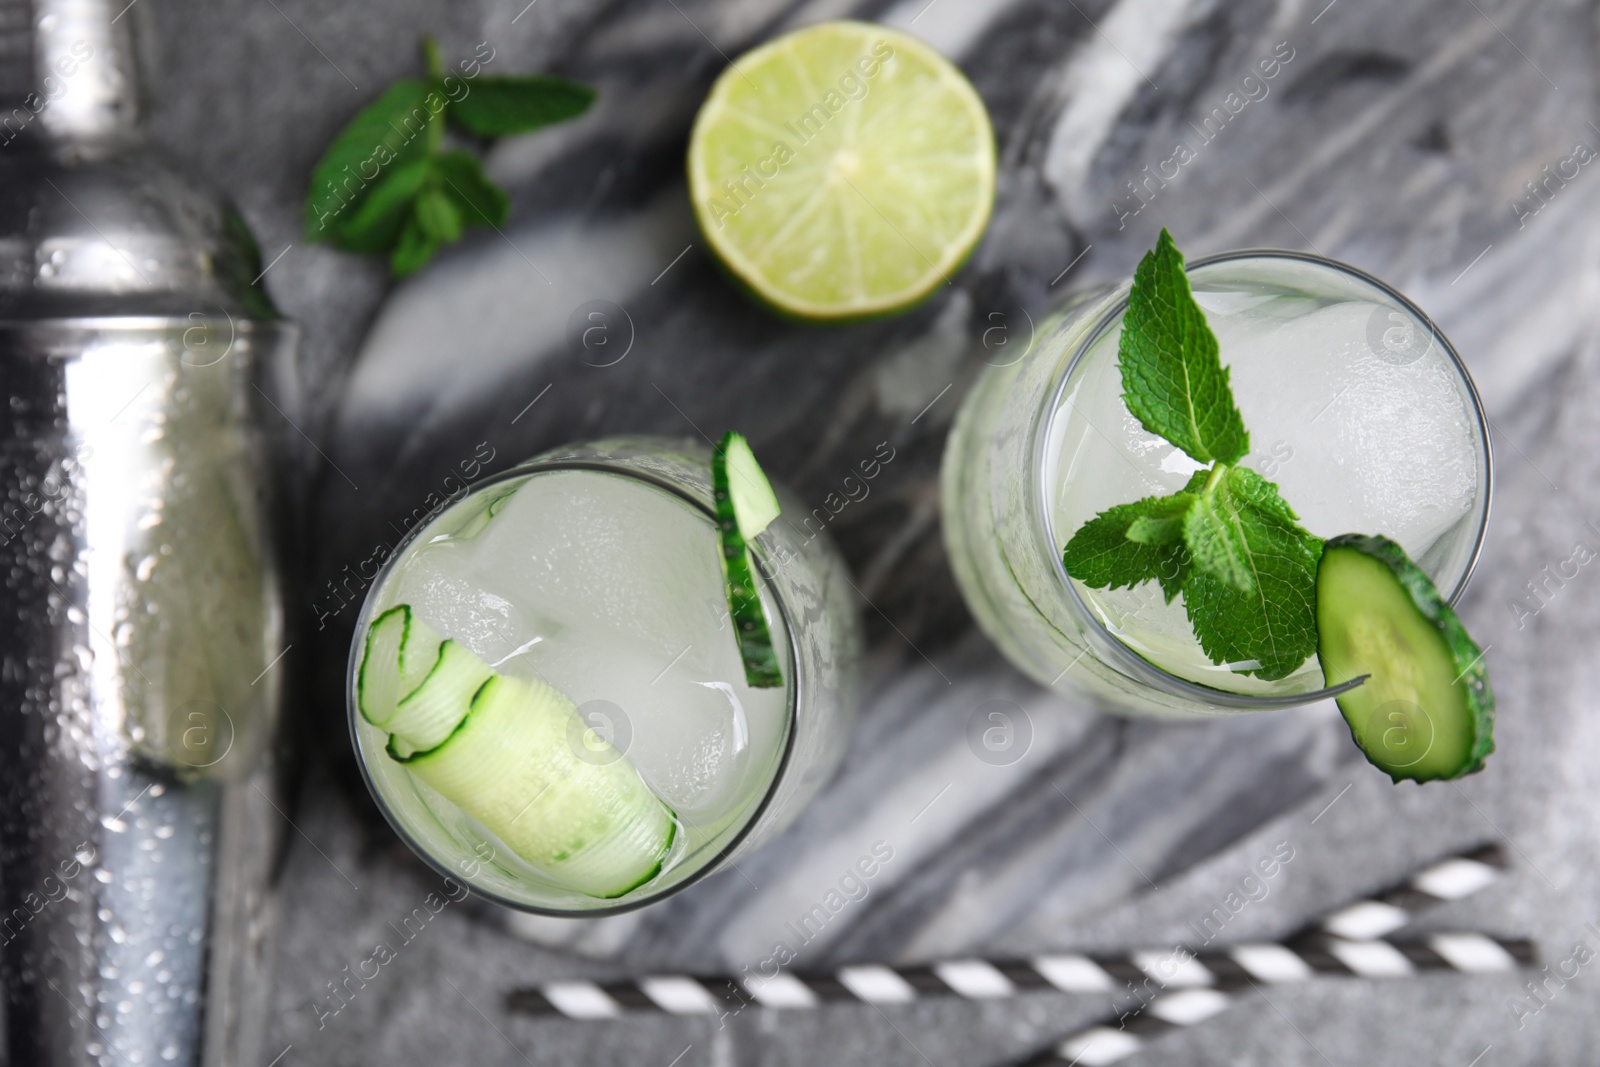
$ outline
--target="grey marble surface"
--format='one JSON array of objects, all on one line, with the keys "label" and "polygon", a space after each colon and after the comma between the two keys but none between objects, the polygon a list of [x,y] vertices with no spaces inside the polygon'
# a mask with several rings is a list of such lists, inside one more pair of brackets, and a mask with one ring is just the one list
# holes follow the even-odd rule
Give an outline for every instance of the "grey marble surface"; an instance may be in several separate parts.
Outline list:
[{"label": "grey marble surface", "polygon": [[[551,978],[747,963],[872,840],[892,841],[897,858],[800,958],[804,963],[1172,943],[1281,840],[1296,856],[1228,935],[1265,939],[1444,852],[1488,838],[1508,841],[1517,865],[1505,883],[1427,922],[1537,938],[1553,962],[1596,935],[1600,789],[1595,671],[1600,612],[1590,567],[1537,602],[1525,585],[1599,536],[1600,511],[1599,182],[1589,165],[1542,203],[1524,185],[1600,137],[1593,123],[1598,22],[1592,4],[1156,0],[663,1],[316,4],[300,0],[148,0],[154,131],[185,163],[232,193],[261,237],[273,296],[307,330],[298,377],[308,584],[296,594],[294,825],[284,863],[272,1040],[261,1062],[585,1064],[998,1064],[1105,1012],[1106,1001],[1041,994],[985,1005],[955,1002],[711,1020],[537,1021],[505,1012],[507,990]],[[1486,773],[1459,784],[1398,788],[1358,761],[1330,707],[1182,727],[1124,721],[1021,680],[970,627],[938,543],[936,473],[941,441],[998,314],[1013,328],[1073,287],[1124,275],[1164,224],[1192,256],[1251,244],[1313,249],[1384,276],[1433,314],[1473,368],[1495,429],[1497,514],[1463,613],[1487,653],[1500,701],[1499,750]],[[614,432],[689,433],[744,425],[770,468],[811,501],[884,439],[898,450],[868,499],[843,511],[831,527],[858,576],[871,646],[868,702],[842,776],[779,842],[664,906],[615,924],[554,930],[473,902],[450,906],[335,1015],[327,991],[435,886],[375,814],[348,756],[341,683],[352,609],[331,612],[323,584],[372,552],[483,441],[502,465],[562,441]],[[964,66],[994,114],[1003,165],[995,225],[969,266],[931,302],[902,319],[844,329],[794,328],[751,306],[723,280],[695,235],[680,174],[693,109],[729,56],[792,24],[850,14],[910,26]],[[513,191],[514,221],[505,234],[479,233],[407,284],[391,288],[380,266],[304,244],[297,208],[310,166],[337,127],[392,79],[415,71],[417,37],[437,33],[448,58],[489,41],[495,70],[551,69],[598,84],[602,102],[579,124],[497,145],[488,166]],[[1319,982],[1251,997],[1225,1017],[1164,1041],[1136,1062],[1592,1064],[1600,1023],[1600,981],[1585,967],[1538,1010],[1514,978]],[[1034,737],[1025,757],[1004,768],[978,762],[963,740],[972,709],[997,698],[1024,709]],[[597,298],[627,309],[634,347],[613,367],[586,365],[565,340],[572,310]],[[1194,155],[1137,215],[1124,184],[1172,157],[1182,142]],[[1243,79],[1273,52],[1292,55],[1262,94]],[[1204,144],[1191,123],[1236,106],[1221,133]]]}]

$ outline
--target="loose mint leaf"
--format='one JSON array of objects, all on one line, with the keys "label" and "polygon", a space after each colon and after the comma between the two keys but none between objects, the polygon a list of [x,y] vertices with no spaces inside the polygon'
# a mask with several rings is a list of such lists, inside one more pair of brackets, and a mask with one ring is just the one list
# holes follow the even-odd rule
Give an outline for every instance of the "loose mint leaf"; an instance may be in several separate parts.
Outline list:
[{"label": "loose mint leaf", "polygon": [[1183,544],[1175,542],[1143,542],[1131,539],[1128,532],[1134,524],[1146,519],[1158,524],[1171,523],[1195,503],[1191,494],[1181,492],[1167,497],[1149,497],[1136,502],[1111,508],[1085,523],[1068,543],[1063,554],[1063,564],[1071,576],[1092,587],[1113,589],[1133,586],[1148,580],[1162,580],[1165,591],[1167,577],[1181,574],[1182,566],[1176,558],[1184,552]]},{"label": "loose mint leaf", "polygon": [[438,242],[426,235],[414,212],[408,218],[390,257],[391,273],[397,277],[412,274],[429,261],[438,249]]},{"label": "loose mint leaf", "polygon": [[394,169],[376,185],[352,215],[335,230],[335,243],[347,251],[370,254],[384,254],[392,249],[413,209],[413,203],[425,184],[430,168],[430,160],[420,159]]},{"label": "loose mint leaf", "polygon": [[428,78],[399,80],[343,128],[315,167],[305,205],[306,233],[310,241],[330,243],[352,252],[389,254],[392,272],[398,276],[416,272],[442,245],[458,240],[466,225],[504,226],[510,212],[509,198],[484,172],[476,156],[460,151],[440,153],[446,115],[478,135],[493,136],[527,131],[582,114],[595,98],[593,89],[564,79],[537,75],[474,79],[461,99],[451,102],[436,42],[423,39]]},{"label": "loose mint leaf", "polygon": [[415,203],[415,217],[419,231],[436,244],[446,244],[458,240],[464,227],[460,210],[451,196],[437,187],[428,187],[418,196]]},{"label": "loose mint leaf", "polygon": [[477,157],[463,150],[442,154],[434,161],[441,190],[449,196],[458,208],[466,225],[503,226],[509,217],[510,203],[506,193],[485,174]]},{"label": "loose mint leaf", "polygon": [[1181,254],[1164,228],[1154,249],[1144,256],[1137,268],[1123,324],[1118,356],[1126,406],[1146,430],[1167,440],[1199,462],[1234,464],[1249,451],[1249,438],[1229,387],[1229,371],[1221,365],[1218,342],[1193,296]]},{"label": "loose mint leaf", "polygon": [[336,242],[342,221],[349,219],[374,190],[382,177],[428,155],[433,146],[434,115],[428,107],[429,84],[419,79],[402,79],[360,112],[340,132],[313,170],[305,206],[306,238],[313,242]]},{"label": "loose mint leaf", "polygon": [[595,97],[595,91],[584,85],[554,76],[527,75],[500,77],[480,77],[471,83],[467,95],[449,104],[450,118],[475,134],[492,137],[526,132],[576,117],[586,111]]},{"label": "loose mint leaf", "polygon": [[[1186,516],[1185,535],[1195,559],[1182,584],[1187,614],[1204,651],[1216,663],[1241,664],[1234,669],[1270,680],[1285,677],[1299,667],[1316,648],[1316,573],[1323,542],[1301,528],[1273,484],[1247,468],[1225,468],[1225,474],[1198,499]],[[1232,581],[1234,565],[1248,576],[1244,586]]]}]

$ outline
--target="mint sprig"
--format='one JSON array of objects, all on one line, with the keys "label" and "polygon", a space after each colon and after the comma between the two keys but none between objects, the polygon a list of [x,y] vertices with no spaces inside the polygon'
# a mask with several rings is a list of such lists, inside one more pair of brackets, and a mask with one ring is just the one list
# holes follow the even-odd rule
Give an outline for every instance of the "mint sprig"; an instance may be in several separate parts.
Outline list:
[{"label": "mint sprig", "polygon": [[1181,254],[1164,228],[1154,249],[1144,256],[1135,273],[1118,352],[1125,404],[1145,428],[1209,467],[1197,471],[1182,491],[1113,507],[1083,525],[1064,548],[1063,561],[1069,575],[1092,587],[1117,589],[1157,580],[1168,603],[1182,591],[1187,616],[1204,651],[1216,663],[1269,680],[1287,677],[1316,650],[1316,574],[1323,541],[1303,529],[1273,483],[1238,463],[1249,451],[1249,437],[1235,402],[1216,339],[1192,293]]},{"label": "mint sprig", "polygon": [[314,169],[305,204],[306,239],[357,253],[388,256],[392,273],[399,277],[418,271],[444,245],[457,241],[468,226],[503,226],[509,216],[510,198],[483,170],[477,154],[443,147],[449,123],[477,138],[491,138],[530,131],[583,114],[595,97],[594,89],[564,79],[545,75],[489,76],[477,74],[478,61],[463,61],[463,74],[445,74],[432,39],[423,40],[428,77],[400,79],[343,127]]}]

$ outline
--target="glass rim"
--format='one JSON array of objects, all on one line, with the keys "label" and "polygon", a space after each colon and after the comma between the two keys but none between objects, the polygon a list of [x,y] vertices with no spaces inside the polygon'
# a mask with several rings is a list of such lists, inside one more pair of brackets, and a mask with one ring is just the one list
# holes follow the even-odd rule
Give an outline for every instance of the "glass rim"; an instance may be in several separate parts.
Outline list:
[{"label": "glass rim", "polygon": [[[1340,695],[1365,681],[1365,675],[1337,686],[1290,694],[1244,694],[1216,688],[1173,674],[1140,655],[1113,633],[1086,603],[1066,570],[1057,543],[1043,476],[1051,427],[1062,408],[1062,399],[1073,374],[1093,346],[1125,313],[1130,293],[1123,292],[1083,335],[1048,394],[1049,414],[1035,426],[1032,456],[1033,490],[1041,521],[1035,528],[1047,540],[1046,553],[1080,618],[1086,623],[1085,637],[1095,652],[1105,654],[1118,669],[1164,693],[1204,705],[1247,711],[1274,710],[1301,706]],[[1493,451],[1486,414],[1475,382],[1456,349],[1431,318],[1404,294],[1360,268],[1313,253],[1273,248],[1247,248],[1214,254],[1185,263],[1186,276],[1203,267],[1244,259],[1291,259],[1334,270],[1373,288],[1417,319],[1444,351],[1469,400],[1476,441],[1481,442],[1483,463],[1479,516],[1470,555],[1447,600],[1453,606],[1464,593],[1482,554],[1493,502]],[[1126,288],[1132,284],[1123,280],[1117,287]]]},{"label": "glass rim", "polygon": [[[461,884],[483,899],[519,912],[559,918],[596,918],[626,913],[667,899],[717,871],[758,825],[784,780],[795,745],[802,688],[798,667],[800,651],[792,625],[792,615],[775,581],[764,566],[766,552],[753,539],[747,543],[759,562],[756,571],[777,604],[790,654],[790,668],[786,682],[785,741],[770,781],[745,821],[720,850],[697,869],[661,891],[628,902],[580,909],[532,905],[480,886],[433,855],[401,822],[377,785],[364,757],[365,749],[359,734],[360,713],[353,690],[364,642],[364,624],[371,610],[371,597],[363,601],[347,662],[346,711],[349,731],[360,775],[386,821],[416,857],[437,873]],[[716,523],[715,510],[663,476],[615,461],[557,458],[562,450],[625,441],[664,443],[681,440],[668,437],[633,436],[602,438],[559,446],[475,482],[470,489],[402,537],[372,579],[369,590],[377,590],[399,560],[427,527],[451,508],[480,491],[510,480],[549,471],[580,470],[631,477],[668,492]]]}]

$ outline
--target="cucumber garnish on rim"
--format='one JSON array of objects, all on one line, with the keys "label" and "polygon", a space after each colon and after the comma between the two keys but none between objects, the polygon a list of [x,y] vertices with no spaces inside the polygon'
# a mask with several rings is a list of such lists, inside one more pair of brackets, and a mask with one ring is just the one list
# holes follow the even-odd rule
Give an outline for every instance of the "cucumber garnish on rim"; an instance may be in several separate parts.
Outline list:
[{"label": "cucumber garnish on rim", "polygon": [[713,450],[712,481],[726,593],[731,620],[745,670],[747,684],[754,688],[773,688],[784,684],[758,587],[748,544],[767,527],[780,511],[776,495],[743,436],[730,430]]},{"label": "cucumber garnish on rim", "polygon": [[[441,638],[404,604],[379,615],[369,630],[357,682],[357,700],[364,718],[389,734],[388,755],[479,823],[521,858],[566,888],[598,898],[615,898],[645,884],[659,873],[677,834],[676,819],[624,756],[586,726],[569,697],[540,680],[501,676],[459,642]],[[582,736],[582,752],[571,740]]]},{"label": "cucumber garnish on rim", "polygon": [[1366,683],[1337,697],[1337,703],[1362,753],[1395,781],[1452,779],[1479,770],[1493,749],[1494,700],[1481,652],[1432,581],[1395,542],[1380,536],[1346,535],[1327,541],[1317,574],[1318,653],[1327,685],[1333,686],[1367,674]]}]

